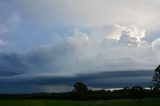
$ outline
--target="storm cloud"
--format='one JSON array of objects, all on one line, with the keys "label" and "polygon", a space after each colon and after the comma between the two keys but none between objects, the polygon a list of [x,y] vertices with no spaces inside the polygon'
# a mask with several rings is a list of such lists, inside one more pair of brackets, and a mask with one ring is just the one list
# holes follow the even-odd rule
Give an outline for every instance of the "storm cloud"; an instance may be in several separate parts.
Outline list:
[{"label": "storm cloud", "polygon": [[[0,93],[24,93],[43,92],[62,92],[71,91],[73,88],[73,84],[78,81],[81,81],[88,85],[90,89],[99,89],[103,88],[105,89],[112,88],[116,88],[131,87],[135,85],[139,85],[145,87],[152,85],[152,81],[151,81],[153,73],[153,71],[151,70],[135,70],[133,71],[128,71],[108,72],[103,72],[91,74],[80,74],[73,77],[74,76],[59,76],[39,75],[23,75],[6,77],[0,78],[0,84],[4,84],[3,85],[0,89]],[[24,88],[27,87],[27,89]]]},{"label": "storm cloud", "polygon": [[[122,87],[126,86],[141,85],[145,87],[151,84],[152,75],[155,68],[160,62],[160,49],[159,51],[160,43],[159,29],[160,25],[159,19],[160,15],[160,2],[157,0],[99,0],[52,0],[13,0],[15,1],[7,0],[5,1],[0,1],[0,70],[0,84],[4,84],[2,88],[0,88],[0,92],[36,92],[45,91],[50,92],[55,91],[68,91],[72,89],[72,85],[77,81],[82,81],[92,88]],[[58,40],[53,38],[57,35]]]}]

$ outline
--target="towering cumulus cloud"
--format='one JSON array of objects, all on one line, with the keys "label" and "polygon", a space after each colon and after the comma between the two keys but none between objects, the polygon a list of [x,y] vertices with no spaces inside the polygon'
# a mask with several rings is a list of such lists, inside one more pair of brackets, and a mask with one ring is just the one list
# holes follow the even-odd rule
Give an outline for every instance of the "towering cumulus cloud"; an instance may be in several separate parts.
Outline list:
[{"label": "towering cumulus cloud", "polygon": [[143,37],[144,39],[145,35],[145,30],[141,29],[138,29],[136,26],[132,25],[127,26],[123,26],[116,24],[110,37],[109,35],[109,38],[112,39],[120,40],[120,38],[124,33],[128,36],[134,39],[135,39],[136,42],[140,42]]}]

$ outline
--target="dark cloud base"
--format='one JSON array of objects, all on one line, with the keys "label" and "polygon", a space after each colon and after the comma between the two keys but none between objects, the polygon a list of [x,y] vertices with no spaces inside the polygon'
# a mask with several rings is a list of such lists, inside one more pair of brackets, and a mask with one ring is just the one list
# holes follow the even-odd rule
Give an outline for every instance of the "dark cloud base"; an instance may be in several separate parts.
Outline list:
[{"label": "dark cloud base", "polygon": [[[72,77],[60,76],[62,77],[54,76],[43,76],[45,75],[37,76],[24,76],[22,77],[18,76],[1,78],[0,83],[2,85],[0,88],[0,93],[24,93],[43,92],[48,92],[48,89],[47,90],[46,87],[50,89],[54,89],[50,91],[57,92],[56,89],[62,89],[61,87],[64,89],[60,91],[70,91],[72,87],[73,84],[78,81],[81,81],[87,84],[89,87],[94,88],[114,88],[131,87],[135,85],[139,85],[145,87],[150,87],[148,86],[152,85],[152,79],[153,71],[148,71],[150,70],[144,71],[146,70],[142,70],[140,71],[126,71],[108,72],[104,72],[92,74],[83,74]],[[69,90],[68,87],[65,88],[65,86],[71,86]],[[59,86],[62,85],[64,85],[63,86]]]}]

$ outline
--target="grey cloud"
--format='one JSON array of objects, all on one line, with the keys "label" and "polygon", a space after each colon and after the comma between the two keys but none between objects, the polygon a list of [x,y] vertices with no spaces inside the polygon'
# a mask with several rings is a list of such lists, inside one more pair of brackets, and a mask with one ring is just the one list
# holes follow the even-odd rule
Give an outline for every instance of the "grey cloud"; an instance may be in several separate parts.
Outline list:
[{"label": "grey cloud", "polygon": [[159,11],[159,4],[160,6],[159,0],[153,0],[155,1],[147,0],[118,0],[120,1],[114,0],[80,0],[76,1],[72,0],[59,0],[61,1],[53,0],[29,0],[25,1],[19,0],[9,1],[10,6],[12,6],[22,13],[23,14],[30,19],[43,23],[45,23],[63,26],[65,25],[78,26],[93,26],[110,25],[108,26],[115,24],[133,24],[141,28],[147,29],[150,30],[157,30],[160,25],[158,16],[159,17],[160,16]]},{"label": "grey cloud", "polygon": [[[97,73],[99,72],[92,74],[81,74],[74,76],[62,76],[44,75],[26,75],[12,76],[8,77],[8,76],[1,78],[1,83],[5,82],[7,84],[25,84],[42,85],[70,85],[70,86],[74,84],[75,82],[80,81],[90,84],[91,83],[97,83],[95,84],[101,83],[105,84],[106,83],[112,84],[113,83],[117,84],[117,83],[121,82],[125,84],[132,83],[141,83],[145,82],[146,83],[150,83],[152,79],[153,71],[154,70],[131,70],[133,71],[129,70],[128,71],[124,71],[108,72],[103,72]],[[133,80],[128,80],[128,79],[132,79]],[[108,87],[112,87],[110,86],[105,86]],[[95,87],[94,85],[93,87]],[[122,85],[121,87],[123,87]]]},{"label": "grey cloud", "polygon": [[14,54],[12,53],[10,54],[0,53],[0,76],[9,76],[16,75],[20,74],[24,72],[25,71],[23,70],[28,68],[23,63],[22,59],[23,60],[18,54]]},{"label": "grey cloud", "polygon": [[20,23],[21,19],[21,18],[18,13],[14,11],[14,9],[9,6],[6,2],[2,1],[0,1],[0,8],[1,6],[0,12],[1,16],[0,17],[0,34],[2,35],[4,33],[8,32],[12,29],[13,29]]},{"label": "grey cloud", "polygon": [[16,28],[18,24],[19,24],[21,19],[19,15],[19,14],[16,13],[13,8],[12,8],[4,1],[0,1],[0,15],[1,13],[0,18],[0,46],[8,43],[6,42],[8,41],[3,41],[5,40],[1,39],[1,35],[3,35],[9,32],[15,28]]},{"label": "grey cloud", "polygon": [[[58,89],[62,89],[60,91],[71,91],[72,87],[73,84],[78,81],[81,81],[85,83],[91,88],[114,88],[112,87],[119,88],[124,87],[126,86],[131,87],[135,85],[139,85],[145,87],[152,85],[151,79],[152,80],[153,71],[151,70],[137,70],[139,71],[133,70],[135,71],[124,71],[110,72],[106,72],[91,74],[84,74],[78,75],[74,77],[68,76],[47,76],[43,75],[39,76],[34,76],[33,74],[32,78],[30,74],[30,76],[16,77],[2,78],[4,79],[1,78],[0,84],[4,84],[4,86],[0,88],[0,92],[4,92],[4,87],[7,86],[13,86],[5,89],[6,93],[8,89],[11,93],[16,92],[28,93],[29,92],[56,92],[60,90],[56,90]],[[27,89],[25,88],[23,87],[27,87]],[[17,90],[15,89],[16,87],[17,89]],[[9,89],[12,88],[14,89]],[[52,91],[51,89],[52,87]]]}]

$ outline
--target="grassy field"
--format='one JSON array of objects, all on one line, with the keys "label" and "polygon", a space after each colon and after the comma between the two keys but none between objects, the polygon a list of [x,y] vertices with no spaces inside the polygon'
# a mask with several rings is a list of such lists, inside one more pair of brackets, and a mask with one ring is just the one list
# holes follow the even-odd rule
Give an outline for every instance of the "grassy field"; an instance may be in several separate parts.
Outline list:
[{"label": "grassy field", "polygon": [[160,98],[158,99],[145,99],[141,102],[139,102],[135,100],[129,100],[131,99],[125,100],[104,100],[88,101],[78,101],[56,100],[0,100],[0,106],[160,106]]}]

